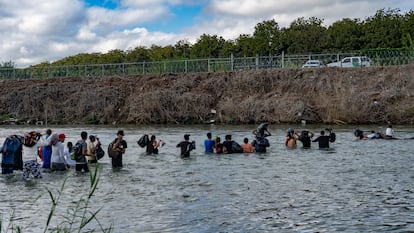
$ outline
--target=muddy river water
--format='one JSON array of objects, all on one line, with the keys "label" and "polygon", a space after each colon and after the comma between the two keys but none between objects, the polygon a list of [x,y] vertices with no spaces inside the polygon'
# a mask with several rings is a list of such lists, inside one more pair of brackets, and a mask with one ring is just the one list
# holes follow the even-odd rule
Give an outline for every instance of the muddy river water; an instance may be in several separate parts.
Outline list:
[{"label": "muddy river water", "polygon": [[[117,130],[123,128],[128,146],[124,159],[124,167],[120,170],[113,170],[107,154],[100,162],[98,187],[91,199],[90,206],[91,211],[101,209],[96,218],[105,227],[113,224],[114,232],[407,232],[414,231],[414,140],[356,140],[352,133],[354,126],[334,127],[337,137],[329,150],[319,150],[314,142],[311,149],[302,149],[300,145],[295,149],[286,149],[284,143],[285,130],[290,126],[301,130],[304,126],[269,125],[272,135],[269,139],[271,145],[266,154],[205,154],[203,143],[207,131],[222,137],[231,133],[235,141],[241,142],[246,135],[252,141],[251,131],[256,127],[251,125],[231,126],[210,125],[192,126],[152,126],[129,126],[119,127],[93,126],[77,127],[49,126],[54,132],[65,133],[68,141],[76,142],[82,130],[98,136],[105,147],[116,135]],[[90,184],[89,174],[78,174],[71,170],[63,173],[43,173],[43,178],[39,180],[22,181],[22,171],[15,171],[13,175],[0,175],[0,191],[1,197],[0,210],[4,230],[9,223],[22,227],[24,232],[42,232],[52,205],[47,189],[56,194],[65,177],[69,176],[50,225],[55,226],[62,222],[68,211],[86,191]],[[143,133],[153,134],[166,142],[157,155],[148,156],[136,142]],[[187,132],[196,143],[196,150],[192,152],[190,159],[181,159],[176,145]],[[32,129],[25,126],[3,127],[0,131],[1,143],[9,134],[21,134]],[[414,137],[414,128],[398,125],[394,130],[400,139]],[[386,130],[378,126],[357,126],[364,130]],[[100,229],[96,221],[91,221],[87,229]],[[326,126],[305,126],[317,132]],[[43,126],[37,130],[44,131],[47,127]]]}]

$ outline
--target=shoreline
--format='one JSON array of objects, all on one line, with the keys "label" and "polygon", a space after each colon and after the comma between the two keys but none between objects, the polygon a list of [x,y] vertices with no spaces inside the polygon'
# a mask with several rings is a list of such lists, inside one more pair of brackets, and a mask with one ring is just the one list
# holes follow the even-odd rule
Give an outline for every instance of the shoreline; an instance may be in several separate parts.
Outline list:
[{"label": "shoreline", "polygon": [[12,118],[32,124],[42,121],[52,125],[137,125],[162,124],[183,125],[212,123],[229,125],[246,124],[257,124],[263,122],[274,124],[320,124],[343,125],[374,124],[412,125],[414,121],[414,65],[383,67],[296,69],[280,69],[211,73],[166,74],[123,77],[52,78],[40,80],[0,80],[0,88],[5,90],[0,100],[2,108],[0,114],[4,120]]}]

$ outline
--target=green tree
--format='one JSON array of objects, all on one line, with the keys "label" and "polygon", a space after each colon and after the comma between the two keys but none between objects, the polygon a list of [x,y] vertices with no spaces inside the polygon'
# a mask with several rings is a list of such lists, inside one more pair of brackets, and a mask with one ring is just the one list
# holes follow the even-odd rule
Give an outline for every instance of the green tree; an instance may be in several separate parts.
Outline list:
[{"label": "green tree", "polygon": [[234,55],[236,51],[236,49],[235,42],[232,40],[226,40],[224,43],[222,50],[221,49],[219,57],[228,57],[232,54]]},{"label": "green tree", "polygon": [[254,40],[252,36],[246,34],[242,34],[236,39],[235,44],[234,55],[239,57],[244,56],[250,57],[251,56],[255,56],[256,54],[256,49],[254,45]]},{"label": "green tree", "polygon": [[402,46],[406,48],[413,49],[414,49],[414,11],[412,10],[403,16],[403,35]]},{"label": "green tree", "polygon": [[282,31],[284,32],[282,44],[283,44],[283,47],[287,47],[287,53],[299,53],[322,52],[323,48],[326,44],[326,28],[322,26],[324,20],[313,17],[306,20],[302,17],[301,17],[291,23],[290,27]]},{"label": "green tree", "polygon": [[67,57],[65,58],[52,63],[51,65],[57,66],[64,65],[77,65],[94,64],[98,64],[100,59],[101,53],[90,53],[92,54],[85,53],[81,53],[76,55]]},{"label": "green tree", "polygon": [[99,64],[107,64],[120,63],[124,62],[125,52],[119,49],[114,49],[116,50],[112,50],[105,54],[101,55],[98,61]]},{"label": "green tree", "polygon": [[174,58],[182,59],[185,58],[189,58],[191,54],[191,43],[186,40],[179,40],[174,46]]},{"label": "green tree", "polygon": [[150,55],[149,57],[150,52],[149,51],[146,47],[142,46],[140,46],[131,50],[127,50],[124,58],[125,62],[138,62],[149,61],[150,59]]},{"label": "green tree", "polygon": [[170,45],[163,47],[155,45],[152,45],[149,52],[149,57],[151,61],[160,61],[173,58],[174,54],[174,50],[173,46]]},{"label": "green tree", "polygon": [[402,38],[403,32],[402,28],[403,24],[403,19],[399,12],[401,11],[397,9],[390,9],[386,10],[382,9],[376,12],[375,16],[367,18],[364,22],[363,26],[365,49],[390,48],[402,48]]},{"label": "green tree", "polygon": [[272,20],[264,21],[260,23],[255,26],[255,30],[253,34],[253,38],[255,50],[255,53],[262,55],[266,55],[273,54],[281,48],[280,43],[280,33],[281,33],[277,22],[273,19]]},{"label": "green tree", "polygon": [[5,61],[7,62],[3,62],[0,64],[0,68],[13,68],[15,67],[15,63],[12,61]]},{"label": "green tree", "polygon": [[191,55],[192,58],[214,58],[219,57],[220,53],[224,46],[225,40],[221,37],[216,36],[218,35],[212,35],[214,36],[203,34],[197,42],[192,46]]},{"label": "green tree", "polygon": [[358,19],[352,19],[346,18],[339,21],[334,22],[326,31],[327,41],[326,50],[333,51],[349,51],[360,50],[362,47],[362,39],[363,35],[361,23]]}]

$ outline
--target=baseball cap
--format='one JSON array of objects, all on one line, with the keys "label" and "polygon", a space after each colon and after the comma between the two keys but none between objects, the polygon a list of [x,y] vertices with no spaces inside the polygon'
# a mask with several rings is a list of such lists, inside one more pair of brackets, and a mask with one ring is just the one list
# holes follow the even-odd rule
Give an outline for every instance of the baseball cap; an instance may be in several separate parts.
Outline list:
[{"label": "baseball cap", "polygon": [[65,138],[65,134],[59,134],[58,137],[61,138]]}]

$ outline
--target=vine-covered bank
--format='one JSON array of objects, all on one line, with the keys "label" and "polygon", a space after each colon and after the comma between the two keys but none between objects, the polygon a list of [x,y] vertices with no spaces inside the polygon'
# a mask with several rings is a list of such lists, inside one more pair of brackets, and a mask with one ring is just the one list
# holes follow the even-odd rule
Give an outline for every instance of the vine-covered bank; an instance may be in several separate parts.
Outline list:
[{"label": "vine-covered bank", "polygon": [[214,73],[169,74],[123,77],[52,78],[40,80],[0,80],[1,95],[0,100],[1,105],[0,114],[4,118],[13,118],[25,123],[46,122],[53,124],[144,124],[164,123],[173,124],[223,123],[230,124],[267,122],[274,123],[297,123],[303,121],[310,123],[366,124],[375,123],[412,124],[414,120],[414,65],[405,66],[348,68],[290,69],[276,69],[249,71]]}]

